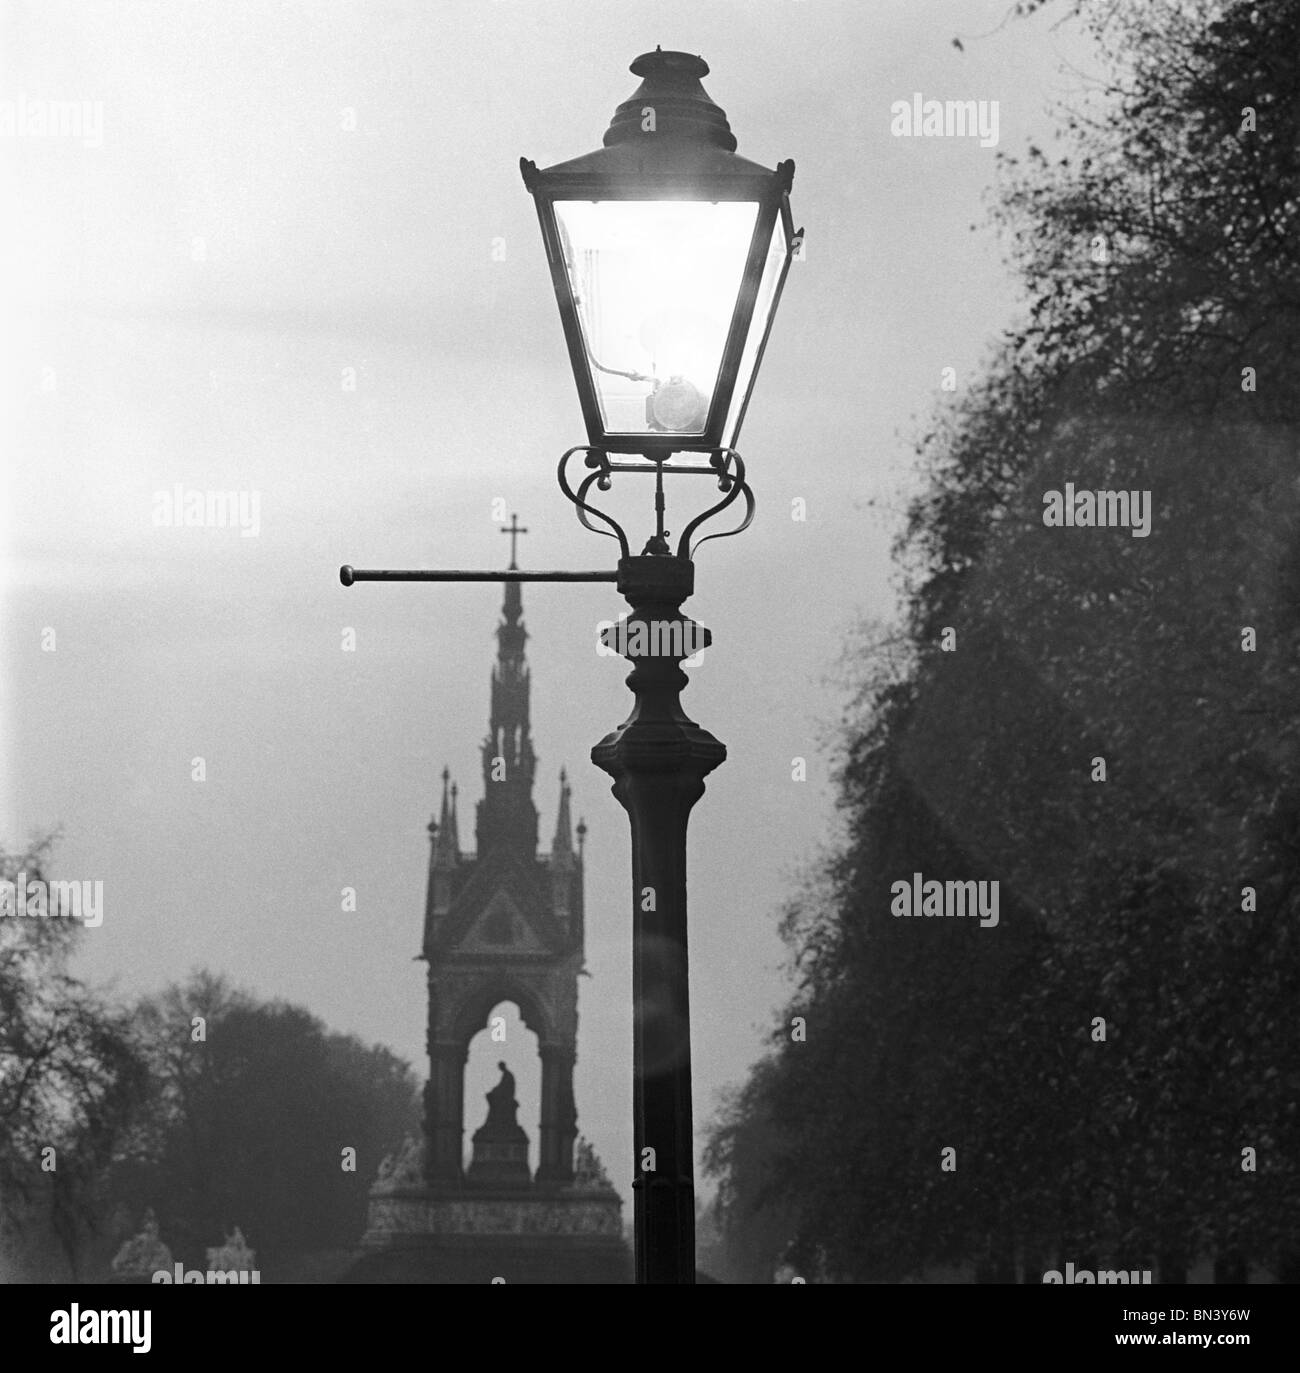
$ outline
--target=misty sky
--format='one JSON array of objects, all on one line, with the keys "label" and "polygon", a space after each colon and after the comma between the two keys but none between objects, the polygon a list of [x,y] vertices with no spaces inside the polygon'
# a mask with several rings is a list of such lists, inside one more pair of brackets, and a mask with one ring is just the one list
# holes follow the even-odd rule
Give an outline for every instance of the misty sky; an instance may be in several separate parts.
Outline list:
[{"label": "misty sky", "polygon": [[[839,660],[860,626],[895,611],[889,548],[915,480],[910,441],[935,403],[944,366],[965,383],[1019,303],[984,211],[997,153],[974,139],[892,138],[890,102],[913,97],[997,100],[1002,151],[1050,136],[1049,102],[1077,91],[1095,64],[1063,7],[1003,25],[1011,0],[763,0],[656,3],[49,3],[0,6],[0,97],[103,102],[102,146],[67,138],[0,138],[5,187],[3,414],[4,842],[61,825],[55,876],[104,881],[105,922],[85,935],[81,972],[130,996],[209,966],[258,994],[303,1003],[331,1027],[392,1046],[425,1075],[422,925],[429,821],[445,762],[461,783],[462,841],[470,846],[501,586],[339,586],[337,566],[501,567],[509,549],[491,515],[497,497],[529,527],[520,562],[535,569],[612,567],[617,546],[582,530],[553,482],[557,456],[585,437],[520,155],[544,166],[596,148],[616,105],[636,88],[627,64],[655,45],[701,53],[744,155],[768,165],[794,158],[794,223],[807,225],[806,260],[793,266],[741,442],[760,509],[749,533],[702,549],[691,610],[716,636],[683,701],[731,750],[693,814],[690,861],[693,1033],[697,1128],[756,1057],[784,995],[779,908],[836,829],[827,746],[848,699]],[[580,992],[578,1118],[626,1199],[631,1175],[630,849],[626,821],[588,749],[627,715],[626,664],[595,655],[596,624],[623,609],[612,586],[525,586],[543,843],[550,844],[562,764],[587,823],[587,964]],[[154,526],[154,492],[183,489],[258,492],[260,532]],[[466,1130],[481,1124],[497,1057],[511,1062],[536,1163],[537,1067],[513,1019],[506,1047],[476,1042],[467,1089]],[[670,530],[714,490],[685,480],[668,487]],[[646,484],[625,503],[637,549],[648,534]],[[358,889],[357,913],[340,911],[342,887]],[[791,781],[793,757],[807,758],[808,781]]]}]

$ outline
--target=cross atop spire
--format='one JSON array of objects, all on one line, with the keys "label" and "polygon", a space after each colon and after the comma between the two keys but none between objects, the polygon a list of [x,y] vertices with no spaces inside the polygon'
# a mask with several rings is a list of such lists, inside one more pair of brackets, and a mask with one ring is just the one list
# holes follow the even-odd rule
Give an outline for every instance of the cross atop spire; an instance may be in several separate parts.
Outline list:
[{"label": "cross atop spire", "polygon": [[512,540],[511,549],[511,555],[509,567],[512,570],[517,570],[516,551],[518,535],[530,532],[526,527],[518,526],[517,519],[517,513],[512,513],[510,526],[502,528],[501,533],[510,535]]}]

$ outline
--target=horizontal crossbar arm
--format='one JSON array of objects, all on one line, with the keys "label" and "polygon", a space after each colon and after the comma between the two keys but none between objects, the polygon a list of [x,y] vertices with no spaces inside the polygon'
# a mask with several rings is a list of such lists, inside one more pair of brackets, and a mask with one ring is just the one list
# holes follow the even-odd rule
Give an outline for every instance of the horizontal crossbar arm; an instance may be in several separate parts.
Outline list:
[{"label": "horizontal crossbar arm", "polygon": [[340,568],[340,580],[345,587],[360,581],[496,582],[617,582],[618,571],[566,571],[546,572],[522,571],[515,569],[499,571],[366,570],[345,565]]}]

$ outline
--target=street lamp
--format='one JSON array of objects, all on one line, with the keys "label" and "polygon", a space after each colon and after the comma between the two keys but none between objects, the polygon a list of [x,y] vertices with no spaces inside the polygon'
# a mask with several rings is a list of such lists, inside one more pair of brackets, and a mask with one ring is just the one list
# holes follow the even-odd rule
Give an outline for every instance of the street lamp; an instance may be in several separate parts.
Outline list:
[{"label": "street lamp", "polygon": [[[634,656],[628,683],[637,699],[632,716],[592,750],[593,761],[614,778],[613,793],[630,815],[633,866],[634,1110],[636,1265],[640,1283],[692,1283],[695,1277],[693,1156],[686,902],[686,841],[689,812],[704,790],[704,777],[727,756],[724,745],[685,716],[678,697],[687,680],[678,663],[709,637],[680,613],[693,588],[692,522],[672,555],[663,525],[664,472],[714,472],[727,496],[704,519],[744,493],[749,525],[754,503],[734,448],[796,242],[789,204],[792,161],[773,171],[740,157],[725,115],[700,85],[709,68],[697,55],[655,50],[630,65],[643,82],[618,108],[599,150],[544,170],[521,158],[524,182],[534,197],[589,440],[587,463],[604,490],[615,472],[654,469],[657,531],[637,558],[620,535],[619,589],[632,607],[628,625],[644,621],[653,653]],[[665,467],[678,453],[708,453],[710,467]],[[640,455],[642,463],[610,463],[610,452]],[[577,493],[580,515],[599,512],[583,508],[591,477]]]},{"label": "street lamp", "polygon": [[[787,160],[772,171],[738,156],[726,116],[699,84],[710,69],[698,56],[656,49],[631,64],[642,85],[616,111],[600,150],[544,170],[521,158],[524,181],[535,202],[589,441],[560,457],[557,480],[586,528],[619,540],[617,572],[455,572],[340,569],[344,585],[363,580],[616,581],[631,614],[601,637],[632,662],[633,713],[592,749],[592,760],[614,779],[613,792],[630,817],[633,874],[634,1194],[636,1276],[639,1283],[688,1284],[695,1282],[693,1147],[689,1029],[686,856],[688,813],[704,791],[704,778],[726,758],[725,746],[685,715],[678,697],[687,680],[679,665],[712,638],[680,610],[694,588],[694,551],[707,539],[741,533],[753,519],[754,503],[737,439],[789,266],[803,236],[793,230],[788,195],[795,166]],[[623,528],[587,498],[625,473],[654,476],[655,529],[640,555],[633,555]],[[664,477],[714,477],[722,498],[687,522],[673,552],[665,524]],[[743,497],[746,512],[738,526],[691,541],[697,529]],[[574,490],[569,467],[581,452],[587,472]]]}]

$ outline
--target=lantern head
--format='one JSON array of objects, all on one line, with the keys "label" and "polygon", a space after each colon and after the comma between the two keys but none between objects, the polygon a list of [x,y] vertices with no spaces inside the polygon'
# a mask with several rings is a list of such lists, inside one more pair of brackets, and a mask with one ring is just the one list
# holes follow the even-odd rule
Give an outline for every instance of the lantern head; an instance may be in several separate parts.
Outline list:
[{"label": "lantern head", "polygon": [[787,198],[795,166],[787,160],[772,171],[739,156],[725,115],[700,85],[709,68],[699,56],[658,50],[637,58],[630,68],[643,82],[617,110],[600,150],[543,170],[521,159],[524,180],[535,201],[591,447],[663,460],[675,453],[734,448],[789,264],[797,245]]}]

